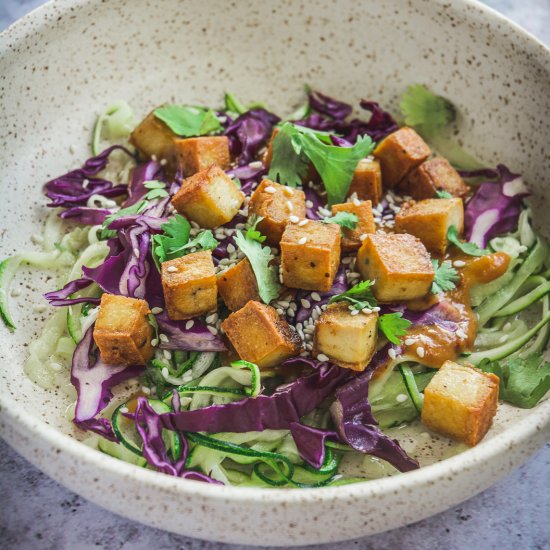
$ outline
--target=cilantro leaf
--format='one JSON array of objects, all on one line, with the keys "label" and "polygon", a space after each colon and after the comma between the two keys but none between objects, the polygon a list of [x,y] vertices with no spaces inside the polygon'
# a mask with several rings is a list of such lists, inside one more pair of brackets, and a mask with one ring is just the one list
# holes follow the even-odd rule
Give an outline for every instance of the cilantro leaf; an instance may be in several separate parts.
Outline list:
[{"label": "cilantro leaf", "polygon": [[436,190],[436,198],[443,199],[451,199],[454,197],[449,192],[442,190],[438,190],[440,189]]},{"label": "cilantro leaf", "polygon": [[249,234],[251,228],[249,228],[245,234],[241,231],[237,231],[234,237],[235,242],[239,248],[246,256],[250,263],[256,278],[260,297],[264,303],[268,304],[279,295],[281,287],[278,278],[277,267],[269,264],[274,257],[269,246],[263,246],[256,233],[260,233],[253,228],[254,238],[251,237],[252,233]]},{"label": "cilantro leaf", "polygon": [[452,265],[450,261],[443,261],[439,266],[437,260],[432,260],[435,273],[434,280],[432,284],[431,291],[434,294],[438,294],[456,289],[456,282],[460,281],[460,276],[457,271]]},{"label": "cilantro leaf", "polygon": [[297,135],[296,127],[286,122],[280,129],[272,143],[272,159],[269,172],[267,177],[271,180],[292,187],[300,185],[308,170],[309,162],[305,154],[296,151],[293,141],[293,137]]},{"label": "cilantro leaf", "polygon": [[365,308],[371,309],[377,306],[377,302],[372,292],[373,281],[365,280],[355,285],[345,292],[334,296],[329,300],[329,304],[344,301],[348,301],[354,307],[352,308],[360,311]]},{"label": "cilantro leaf", "polygon": [[505,401],[522,408],[532,408],[539,402],[550,389],[550,363],[544,360],[542,353],[536,353],[525,358],[517,357],[508,359],[504,362],[494,361],[485,358],[478,366],[482,371],[494,373],[500,378],[499,397]]},{"label": "cilantro leaf", "polygon": [[144,182],[144,187],[150,190],[144,197],[145,200],[152,200],[166,197],[169,195],[165,188],[166,188],[166,183],[156,180],[152,180]]},{"label": "cilantro leaf", "polygon": [[203,107],[176,105],[168,105],[154,110],[154,115],[166,124],[175,134],[185,137],[201,136],[221,131],[222,127],[214,111]]},{"label": "cilantro leaf", "polygon": [[211,250],[217,247],[219,243],[214,237],[211,230],[203,230],[193,239],[178,249],[173,250],[172,253],[177,253],[181,251],[189,250],[195,248],[199,250]]},{"label": "cilantro leaf", "polygon": [[480,248],[474,243],[464,242],[460,240],[458,236],[458,232],[455,226],[451,225],[448,230],[447,235],[448,241],[457,247],[463,252],[468,255],[475,256],[482,256],[487,255],[488,251]]},{"label": "cilantro leaf", "polygon": [[99,235],[100,240],[107,239],[116,236],[116,231],[108,229],[110,224],[115,220],[125,216],[129,216],[134,215],[141,213],[146,206],[147,205],[146,201],[142,200],[128,207],[121,209],[107,217],[103,222],[101,231]]},{"label": "cilantro leaf", "polygon": [[358,221],[358,216],[350,212],[344,211],[338,211],[334,216],[326,217],[321,221],[324,223],[334,223],[339,225],[343,228],[347,228],[352,230],[356,229]]},{"label": "cilantro leaf", "polygon": [[454,106],[447,99],[436,95],[423,85],[417,84],[408,87],[402,97],[400,105],[400,108],[405,118],[406,125],[416,128],[424,137],[428,138],[439,132],[455,119],[456,113]]},{"label": "cilantro leaf", "polygon": [[250,104],[246,106],[236,98],[236,96],[232,93],[226,92],[224,96],[225,111],[238,115],[240,115],[252,109],[266,109],[266,107],[263,103],[257,102]]},{"label": "cilantro leaf", "polygon": [[263,218],[256,215],[252,215],[249,219],[247,225],[247,230],[244,237],[250,240],[255,241],[262,243],[266,240],[266,236],[262,235],[260,231],[256,229],[257,225]]},{"label": "cilantro leaf", "polygon": [[408,329],[412,322],[401,317],[404,315],[400,312],[395,313],[385,314],[380,316],[378,320],[378,326],[379,328],[390,342],[396,344],[400,344],[401,338],[406,335]]},{"label": "cilantro leaf", "polygon": [[191,225],[183,216],[177,214],[161,227],[163,234],[153,235],[152,240],[152,252],[153,258],[157,267],[160,272],[160,264],[164,262],[179,257],[173,253],[174,249],[182,248],[189,240]]}]

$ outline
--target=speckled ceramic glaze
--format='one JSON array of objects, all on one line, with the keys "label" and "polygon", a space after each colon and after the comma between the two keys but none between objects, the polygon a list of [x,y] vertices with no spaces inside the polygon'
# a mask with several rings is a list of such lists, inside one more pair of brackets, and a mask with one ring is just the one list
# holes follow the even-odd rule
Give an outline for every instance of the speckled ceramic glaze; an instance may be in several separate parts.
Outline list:
[{"label": "speckled ceramic glaze", "polygon": [[[550,152],[550,52],[521,30],[491,11],[467,1],[408,0],[367,1],[337,0],[257,2],[214,0],[56,0],[37,10],[0,35],[0,168],[3,193],[0,205],[1,257],[30,246],[29,235],[38,231],[46,212],[40,190],[43,181],[81,163],[88,155],[90,129],[99,109],[124,97],[143,115],[150,106],[167,101],[219,104],[224,90],[234,91],[243,100],[264,100],[275,110],[287,112],[300,101],[304,82],[345,100],[376,99],[393,109],[406,84],[422,82],[451,99],[460,109],[460,138],[490,166],[499,160],[525,175],[534,190],[537,205],[548,208]],[[161,528],[206,539],[254,544],[287,545],[334,541],[386,530],[429,516],[482,490],[522,462],[547,439],[550,431],[550,400],[529,411],[501,407],[490,435],[474,449],[412,473],[354,485],[313,490],[263,490],[214,486],[174,478],[125,464],[82,445],[64,413],[68,403],[62,391],[49,393],[32,384],[22,373],[26,346],[39,331],[47,313],[37,315],[32,307],[50,287],[47,273],[18,278],[21,294],[12,304],[19,329],[14,335],[0,327],[0,433],[18,451],[58,481],[112,511]]]}]

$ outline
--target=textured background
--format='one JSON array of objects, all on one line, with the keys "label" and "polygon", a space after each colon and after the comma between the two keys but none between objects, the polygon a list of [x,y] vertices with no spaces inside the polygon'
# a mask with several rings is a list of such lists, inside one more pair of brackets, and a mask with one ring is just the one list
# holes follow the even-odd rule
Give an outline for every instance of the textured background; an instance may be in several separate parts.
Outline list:
[{"label": "textured background", "polygon": [[[240,547],[199,541],[174,535],[144,526],[111,514],[68,491],[29,464],[0,440],[0,493],[3,498],[0,507],[0,548],[30,550],[47,548],[56,550],[97,548],[122,549],[199,549],[212,550],[216,548],[235,550]],[[492,488],[454,508],[413,525],[382,534],[344,543],[323,546],[327,550],[409,548],[417,550],[439,548],[447,550],[478,548],[482,550],[497,549],[541,549],[550,547],[550,524],[548,520],[550,505],[549,485],[550,473],[550,444],[527,463]],[[486,0],[487,4],[500,11],[546,43],[550,45],[550,0]],[[35,7],[41,4],[44,0],[0,0],[0,30]]]}]

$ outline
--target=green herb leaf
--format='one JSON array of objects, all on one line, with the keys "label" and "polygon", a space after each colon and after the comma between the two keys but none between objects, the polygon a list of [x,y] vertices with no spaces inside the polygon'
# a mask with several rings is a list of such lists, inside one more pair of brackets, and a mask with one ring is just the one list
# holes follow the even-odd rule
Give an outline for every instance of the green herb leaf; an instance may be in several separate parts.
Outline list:
[{"label": "green herb leaf", "polygon": [[291,187],[295,187],[301,184],[308,170],[309,162],[306,156],[296,151],[293,141],[293,137],[297,135],[296,127],[286,122],[280,129],[273,141],[272,148],[272,159],[268,176],[269,179]]},{"label": "green herb leaf", "polygon": [[428,138],[439,132],[455,119],[456,114],[454,106],[446,99],[433,93],[424,85],[419,84],[410,86],[407,88],[401,99],[400,108],[405,118],[406,125],[414,127],[426,138]]},{"label": "green herb leaf", "polygon": [[152,326],[155,334],[155,338],[158,342],[159,336],[159,328],[158,323],[154,314],[150,313],[147,316],[149,324]]},{"label": "green herb leaf", "polygon": [[395,313],[385,314],[380,316],[378,320],[378,327],[390,342],[396,344],[400,344],[401,338],[406,335],[408,328],[413,324],[409,320],[402,318],[404,316],[400,311]]},{"label": "green herb leaf", "polygon": [[377,306],[377,302],[372,292],[373,281],[365,280],[355,285],[344,293],[331,297],[329,304],[343,301],[347,301],[354,306],[353,308],[360,311],[365,308],[371,309]]},{"label": "green herb leaf", "polygon": [[443,199],[451,199],[454,197],[449,192],[442,190],[438,190],[440,189],[436,190],[436,198]]},{"label": "green herb leaf", "polygon": [[239,248],[246,256],[250,263],[256,278],[260,297],[264,303],[268,304],[279,295],[281,287],[278,278],[277,268],[269,264],[274,257],[269,246],[262,246],[262,236],[258,237],[259,232],[255,230],[255,225],[254,228],[249,228],[245,234],[241,231],[237,231],[234,238],[235,242]]},{"label": "green herb leaf", "polygon": [[173,250],[172,253],[178,253],[186,250],[197,249],[196,251],[203,250],[210,250],[214,249],[218,246],[219,242],[215,239],[211,230],[203,230],[193,239],[178,249]]},{"label": "green herb leaf", "polygon": [[176,105],[168,105],[154,110],[155,116],[166,124],[176,134],[180,136],[187,137],[201,136],[221,131],[222,127],[214,111],[203,107]]},{"label": "green herb leaf", "polygon": [[327,217],[322,220],[323,223],[334,223],[339,225],[343,228],[347,228],[352,230],[356,229],[358,221],[358,215],[345,211],[339,211],[333,216]]},{"label": "green herb leaf", "polygon": [[113,230],[108,229],[109,225],[115,220],[119,218],[127,216],[136,215],[142,212],[147,205],[147,201],[142,200],[126,208],[124,208],[107,217],[103,223],[102,228],[99,234],[99,239],[104,240],[116,236],[117,232]]},{"label": "green herb leaf", "polygon": [[152,252],[153,258],[157,267],[160,272],[160,264],[166,261],[180,257],[173,252],[185,245],[189,240],[191,225],[183,216],[177,214],[161,227],[163,234],[157,235],[153,235],[152,240]]},{"label": "green herb leaf", "polygon": [[241,102],[237,99],[235,95],[231,93],[225,93],[224,99],[226,111],[236,115],[240,115],[252,109],[266,109],[266,107],[263,103],[255,102],[246,106]]},{"label": "green herb leaf", "polygon": [[508,359],[502,362],[485,359],[477,366],[483,371],[493,373],[500,377],[499,398],[521,408],[532,408],[539,402],[550,389],[550,363],[544,360],[542,353],[535,353],[526,358],[517,357]]},{"label": "green herb leaf", "polygon": [[245,234],[245,237],[250,240],[256,241],[262,244],[266,240],[266,236],[263,236],[260,231],[256,229],[257,225],[263,218],[256,215],[252,215],[249,219],[247,225],[247,230]]},{"label": "green herb leaf", "polygon": [[432,260],[435,273],[434,280],[432,284],[431,291],[434,294],[438,294],[456,289],[456,282],[460,281],[460,276],[457,271],[452,265],[450,261],[443,261],[439,266],[437,260]]},{"label": "green herb leaf", "polygon": [[487,255],[488,251],[480,248],[474,243],[460,241],[456,227],[452,225],[448,228],[447,237],[448,241],[457,247],[463,252],[468,255],[475,256],[482,256]]}]

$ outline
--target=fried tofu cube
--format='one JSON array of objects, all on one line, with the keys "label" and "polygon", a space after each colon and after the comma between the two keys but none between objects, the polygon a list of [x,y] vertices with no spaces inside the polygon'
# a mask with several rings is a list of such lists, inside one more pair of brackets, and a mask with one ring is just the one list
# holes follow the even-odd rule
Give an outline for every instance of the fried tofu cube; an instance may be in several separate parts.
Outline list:
[{"label": "fried tofu cube", "polygon": [[469,189],[459,174],[445,158],[439,157],[427,160],[411,171],[400,185],[400,190],[405,194],[410,195],[413,199],[418,200],[433,198],[438,190],[444,191],[449,193],[455,197],[463,197],[468,194]]},{"label": "fried tofu cube", "polygon": [[353,178],[348,191],[348,197],[355,193],[360,200],[370,200],[373,205],[377,205],[380,201],[382,197],[382,174],[380,164],[378,160],[369,157],[359,161],[354,172]]},{"label": "fried tofu cube", "polygon": [[255,215],[263,218],[258,225],[258,229],[266,236],[269,243],[277,246],[289,221],[291,216],[301,219],[306,217],[305,195],[303,191],[286,186],[264,179],[256,189],[252,195],[249,203],[248,210],[249,215]]},{"label": "fried tofu cube", "polygon": [[280,242],[281,252],[281,269],[283,284],[288,287],[309,290],[326,291],[330,290],[340,262],[341,244],[341,233],[340,226],[332,223],[328,224],[311,220],[303,226],[291,223],[287,225]]},{"label": "fried tofu cube", "polygon": [[422,297],[428,293],[434,278],[434,269],[427,250],[420,240],[409,234],[387,234],[383,232],[379,232],[367,236],[358,252],[356,265],[364,280],[374,280],[373,293],[378,300],[384,302],[391,302],[409,300]]},{"label": "fried tofu cube", "polygon": [[344,368],[348,368],[357,371],[363,371],[369,363],[376,350],[378,313],[352,315],[347,302],[331,304],[322,314],[315,324],[314,341],[314,354],[324,354],[334,363]]},{"label": "fried tofu cube", "polygon": [[223,170],[229,168],[230,164],[230,160],[229,141],[227,136],[206,136],[180,139],[175,139],[175,146],[178,156],[178,162],[184,176],[188,177],[200,172],[213,165],[217,165]]},{"label": "fried tofu cube", "polygon": [[248,259],[246,257],[235,265],[221,273],[217,277],[217,282],[218,290],[226,306],[232,311],[236,311],[242,308],[251,300],[260,300],[257,281],[254,272]]},{"label": "fried tofu cube", "polygon": [[181,214],[205,228],[214,228],[231,221],[238,212],[244,200],[245,196],[229,176],[218,166],[213,165],[184,180],[181,187],[171,200],[175,209]]},{"label": "fried tofu cube", "polygon": [[446,361],[431,380],[424,392],[424,401],[421,418],[423,423],[430,429],[473,446],[483,439],[487,432],[496,413],[498,401],[499,377],[491,373],[486,373],[468,365],[461,365],[451,361]]},{"label": "fried tofu cube", "polygon": [[278,314],[274,308],[256,301],[249,301],[244,307],[229,315],[223,322],[221,327],[241,359],[252,362],[262,368],[267,368],[275,366],[288,358],[299,354],[301,350],[300,339],[296,332],[292,331],[287,322]]},{"label": "fried tofu cube", "polygon": [[464,210],[462,198],[454,198],[452,199],[428,199],[417,202],[412,202],[405,205],[395,217],[395,230],[400,233],[408,233],[420,239],[429,252],[436,255],[443,255],[447,247],[447,233],[450,226],[454,225],[461,236],[464,225]]},{"label": "fried tofu cube", "polygon": [[167,312],[170,319],[175,320],[189,319],[217,309],[217,284],[211,250],[207,250],[189,254],[185,256],[161,263],[161,277]]},{"label": "fried tofu cube", "polygon": [[102,295],[99,312],[93,333],[94,340],[99,349],[101,358],[105,363],[115,365],[143,365],[152,358],[154,351],[152,344],[153,328],[147,319],[150,311],[147,301],[138,299],[106,293]]},{"label": "fried tofu cube", "polygon": [[155,116],[153,111],[132,131],[130,138],[130,143],[136,148],[143,159],[149,159],[153,157],[160,161],[165,159],[170,169],[175,170],[177,165],[177,152],[175,142],[177,135],[162,121]]},{"label": "fried tofu cube", "polygon": [[356,201],[333,205],[331,211],[333,216],[338,212],[349,212],[356,215],[358,219],[356,229],[342,228],[343,237],[342,235],[341,245],[342,251],[346,252],[355,251],[359,249],[362,243],[361,236],[375,232],[375,224],[372,209],[372,204],[370,200],[364,201],[354,200]]},{"label": "fried tofu cube", "polygon": [[396,185],[412,170],[422,163],[431,155],[431,151],[429,147],[424,141],[412,128],[405,127],[396,131],[389,135],[380,142],[374,151],[374,156],[380,161],[383,185],[387,188],[392,188]]}]

